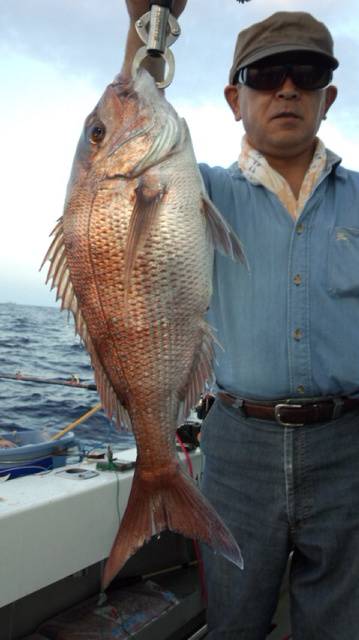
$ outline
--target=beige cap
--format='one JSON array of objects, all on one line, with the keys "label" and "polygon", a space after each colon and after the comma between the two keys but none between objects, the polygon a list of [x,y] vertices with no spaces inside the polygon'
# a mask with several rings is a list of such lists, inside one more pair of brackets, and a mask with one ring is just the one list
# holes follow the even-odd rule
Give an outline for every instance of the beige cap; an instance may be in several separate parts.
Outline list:
[{"label": "beige cap", "polygon": [[307,12],[278,12],[263,21],[254,24],[239,33],[236,44],[232,66],[230,72],[229,81],[232,85],[236,74],[239,69],[269,56],[281,53],[293,51],[311,52],[319,54],[325,58],[330,68],[334,69],[338,67],[339,62],[333,55],[333,39],[327,27]]}]

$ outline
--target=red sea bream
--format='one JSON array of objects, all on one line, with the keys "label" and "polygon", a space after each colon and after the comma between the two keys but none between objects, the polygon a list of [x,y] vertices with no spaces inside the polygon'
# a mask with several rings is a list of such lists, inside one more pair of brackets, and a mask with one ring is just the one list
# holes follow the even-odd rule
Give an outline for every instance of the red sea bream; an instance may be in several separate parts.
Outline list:
[{"label": "red sea bream", "polygon": [[45,259],[50,261],[49,277],[62,302],[62,307],[73,312],[77,329],[90,355],[101,402],[108,415],[134,432],[138,453],[131,494],[104,573],[103,583],[105,588],[131,555],[154,535],[168,529],[202,541],[240,566],[242,561],[237,543],[219,517],[178,462],[175,444],[176,427],[198,400],[205,383],[212,375],[213,335],[204,318],[210,301],[214,247],[218,248],[236,259],[242,257],[240,243],[206,196],[185,121],[179,117],[146,71],[141,70],[134,81],[118,76],[106,89],[98,104],[86,120],[76,153],[67,192],[64,213],[53,233],[53,240]]}]

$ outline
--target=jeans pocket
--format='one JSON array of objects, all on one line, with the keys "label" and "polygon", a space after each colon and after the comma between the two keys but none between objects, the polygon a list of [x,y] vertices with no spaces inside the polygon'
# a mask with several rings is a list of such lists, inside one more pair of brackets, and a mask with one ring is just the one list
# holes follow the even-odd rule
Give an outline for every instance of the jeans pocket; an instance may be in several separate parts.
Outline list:
[{"label": "jeans pocket", "polygon": [[347,227],[335,227],[330,233],[328,251],[328,269],[327,273],[328,293],[334,297],[359,296],[359,228]]}]

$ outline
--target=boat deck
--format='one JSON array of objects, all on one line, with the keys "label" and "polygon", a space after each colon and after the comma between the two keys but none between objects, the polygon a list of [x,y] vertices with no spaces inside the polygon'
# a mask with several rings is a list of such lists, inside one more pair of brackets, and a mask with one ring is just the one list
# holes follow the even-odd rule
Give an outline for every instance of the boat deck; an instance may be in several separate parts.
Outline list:
[{"label": "boat deck", "polygon": [[[45,619],[98,591],[103,563],[108,556],[123,513],[127,503],[134,470],[120,472],[96,470],[96,462],[91,461],[56,469],[47,473],[32,475],[0,483],[0,545],[1,551],[0,612],[0,629],[8,629],[6,638],[19,638],[32,631]],[[153,539],[129,561],[121,573],[122,577],[148,574],[190,562],[188,542],[180,536],[164,533],[159,540]],[[198,448],[191,456],[195,479],[199,480],[202,467],[201,453]],[[136,455],[136,448],[124,451],[114,452],[114,456],[124,462],[134,462]],[[197,613],[203,610],[198,584],[195,584],[195,595],[191,595],[193,606]],[[46,612],[43,605],[46,600]]]},{"label": "boat deck", "polygon": [[[108,555],[126,505],[133,477],[133,470],[118,472],[96,470],[96,462],[84,462],[41,474],[28,476],[0,483],[0,546],[1,550],[0,613],[0,628],[5,640],[17,640],[35,631],[42,622],[98,592],[103,564]],[[182,640],[190,637],[197,638],[195,630],[203,627],[205,620],[205,609],[194,559],[192,543],[181,536],[165,532],[158,541],[155,537],[132,557],[118,576],[118,585],[149,574],[162,588],[171,590],[180,601],[165,618],[161,617],[135,636],[139,640]],[[277,626],[269,636],[270,640],[281,640],[288,637],[289,622],[288,618],[287,589],[285,584],[274,621]],[[202,472],[202,456],[198,449],[190,454],[195,478],[198,482]],[[135,461],[136,449],[113,453],[123,462]],[[203,636],[203,632],[198,632],[198,639]]]}]

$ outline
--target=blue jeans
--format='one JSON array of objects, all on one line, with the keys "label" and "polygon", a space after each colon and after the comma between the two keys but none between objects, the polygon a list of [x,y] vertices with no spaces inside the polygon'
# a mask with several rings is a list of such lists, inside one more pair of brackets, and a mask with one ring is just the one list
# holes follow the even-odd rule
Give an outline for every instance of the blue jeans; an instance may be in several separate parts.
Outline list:
[{"label": "blue jeans", "polygon": [[231,530],[242,550],[245,563],[242,571],[204,546],[203,553],[208,594],[208,640],[265,640],[276,606],[279,592],[289,555],[293,551],[290,573],[290,592],[293,640],[359,640],[359,412],[349,413],[334,421],[302,427],[284,427],[279,424],[245,417],[217,400],[203,424],[201,446],[205,455],[203,491]]}]

